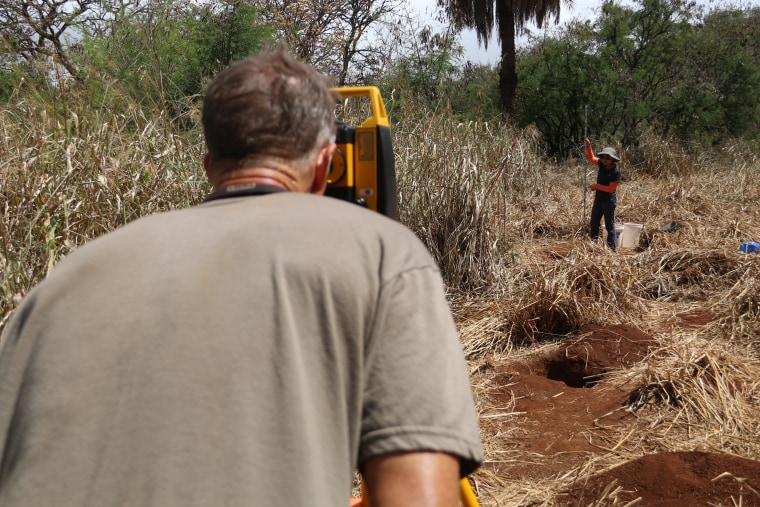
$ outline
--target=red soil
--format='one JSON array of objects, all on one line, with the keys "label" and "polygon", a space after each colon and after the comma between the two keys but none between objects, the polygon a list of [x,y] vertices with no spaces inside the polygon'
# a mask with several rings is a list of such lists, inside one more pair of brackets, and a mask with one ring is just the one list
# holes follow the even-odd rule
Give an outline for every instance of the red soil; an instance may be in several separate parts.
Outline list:
[{"label": "red soil", "polygon": [[647,455],[595,476],[588,483],[577,485],[559,505],[589,505],[614,480],[622,490],[617,499],[623,506],[626,502],[641,498],[639,505],[653,507],[718,506],[736,506],[751,507],[760,505],[760,462],[725,454],[698,452],[670,452]]},{"label": "red soil", "polygon": [[[489,447],[499,449],[499,455],[484,466],[499,477],[533,481],[559,479],[601,453],[613,452],[638,420],[624,407],[629,393],[604,382],[610,372],[629,367],[645,358],[649,351],[657,345],[650,336],[632,326],[619,325],[601,329],[590,330],[576,341],[568,341],[546,353],[531,356],[497,368],[488,397],[488,406],[513,407],[509,414],[482,414],[481,425]],[[614,479],[621,488],[615,502],[603,505],[622,505],[641,497],[637,507],[694,506],[725,506],[760,507],[760,462],[721,454],[693,452],[649,454],[594,476],[584,483],[577,483],[568,491],[556,498],[556,506],[586,507],[594,502]],[[682,327],[702,325],[711,315],[694,313],[680,316]]]}]

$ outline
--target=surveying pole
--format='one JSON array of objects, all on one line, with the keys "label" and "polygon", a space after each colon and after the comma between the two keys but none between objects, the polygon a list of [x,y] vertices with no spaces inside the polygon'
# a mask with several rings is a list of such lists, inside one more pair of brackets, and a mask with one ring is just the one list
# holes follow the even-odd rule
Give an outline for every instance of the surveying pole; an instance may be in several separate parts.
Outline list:
[{"label": "surveying pole", "polygon": [[[587,172],[584,166],[582,166],[583,174],[583,216],[582,229],[584,239],[587,235],[587,220],[586,216],[587,208]],[[585,141],[588,137],[588,104],[585,104],[584,109],[584,148],[583,146],[584,155],[585,157]]]}]

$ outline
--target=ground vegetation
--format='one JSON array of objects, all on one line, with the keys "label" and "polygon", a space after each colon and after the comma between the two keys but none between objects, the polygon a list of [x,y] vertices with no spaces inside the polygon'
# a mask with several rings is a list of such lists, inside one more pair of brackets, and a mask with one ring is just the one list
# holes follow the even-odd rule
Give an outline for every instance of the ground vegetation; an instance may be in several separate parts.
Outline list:
[{"label": "ground vegetation", "polygon": [[[471,479],[481,505],[507,507],[675,505],[760,506],[760,278],[758,254],[740,252],[741,245],[760,239],[760,162],[753,97],[756,59],[755,9],[731,9],[708,13],[697,22],[661,10],[656,24],[645,9],[609,5],[599,26],[575,23],[524,52],[524,124],[499,122],[497,76],[486,67],[456,65],[459,49],[450,33],[429,32],[415,42],[394,29],[393,59],[380,61],[363,75],[381,86],[391,116],[401,220],[424,242],[440,267],[460,332],[479,412],[487,463]],[[147,214],[198,204],[209,191],[201,163],[204,152],[198,100],[205,73],[268,40],[274,34],[243,4],[177,18],[172,11],[125,18],[104,37],[82,38],[84,80],[67,81],[58,67],[43,60],[5,61],[0,72],[0,329],[22,299],[66,255],[94,238]],[[614,144],[621,155],[623,179],[618,192],[618,221],[644,227],[638,238],[615,253],[585,237],[583,180],[595,170],[581,157],[582,117],[579,110],[586,101],[594,104],[588,131],[595,145]],[[672,52],[695,51],[671,71],[690,78],[667,87],[642,69],[605,67],[605,60],[657,62],[657,47],[664,36],[687,37],[661,42]],[[645,50],[629,44],[645,40],[629,27],[668,26]],[[207,50],[178,63],[174,48],[200,48]],[[108,53],[133,67],[130,75],[108,65]],[[658,100],[644,105],[647,79],[660,91],[647,96]],[[608,119],[596,109],[632,116],[624,121]],[[553,85],[564,70],[568,71],[566,86]],[[628,94],[623,83],[636,83],[636,95]],[[628,110],[634,97],[643,103]]]}]

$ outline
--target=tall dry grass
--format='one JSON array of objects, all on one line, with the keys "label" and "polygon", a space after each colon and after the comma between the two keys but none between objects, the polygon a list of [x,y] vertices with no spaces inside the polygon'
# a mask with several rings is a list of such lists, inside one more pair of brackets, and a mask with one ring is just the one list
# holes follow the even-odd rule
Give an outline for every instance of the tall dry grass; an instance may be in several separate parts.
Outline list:
[{"label": "tall dry grass", "polygon": [[[604,246],[583,241],[584,223],[592,197],[581,188],[585,172],[592,179],[594,168],[581,159],[558,164],[543,159],[539,149],[540,134],[532,129],[520,130],[496,124],[458,121],[444,113],[434,113],[410,103],[404,122],[393,126],[401,220],[416,232],[437,259],[448,287],[466,307],[486,304],[500,320],[494,335],[500,350],[545,337],[569,334],[610,315],[621,321],[641,314],[641,302],[703,297],[730,287],[736,294],[725,297],[715,310],[723,315],[721,328],[746,337],[756,322],[756,278],[737,252],[739,242],[758,238],[758,155],[741,151],[745,144],[728,145],[720,152],[691,153],[670,139],[644,138],[638,151],[623,155],[623,179],[618,198],[617,220],[644,223],[646,249],[635,257],[611,254]],[[180,130],[177,121],[161,113],[149,117],[141,106],[124,101],[95,108],[88,93],[68,90],[51,101],[30,93],[17,96],[0,111],[2,138],[0,145],[1,266],[3,275],[0,314],[4,318],[20,299],[61,257],[84,242],[145,214],[198,203],[209,189],[201,171],[202,140],[193,110],[180,122],[190,129]],[[671,234],[656,232],[660,225],[676,221],[679,229]]]},{"label": "tall dry grass", "polygon": [[160,114],[150,118],[138,104],[120,104],[112,109],[107,105],[93,109],[87,95],[69,89],[55,104],[30,94],[13,100],[0,109],[0,270],[2,277],[0,300],[1,323],[29,289],[46,275],[59,259],[86,241],[144,215],[173,208],[189,206],[200,201],[208,189],[202,170],[203,143],[198,130],[181,131],[173,126],[177,124]]},{"label": "tall dry grass", "polygon": [[507,232],[509,225],[504,219],[517,196],[538,185],[540,164],[534,140],[510,128],[484,123],[459,123],[446,116],[423,112],[417,121],[398,125],[394,137],[398,176],[400,218],[426,243],[441,267],[447,285],[464,290],[487,290],[501,282],[504,269],[511,259],[511,245]]},{"label": "tall dry grass", "polygon": [[[709,152],[691,152],[669,139],[645,138],[636,153],[621,151],[624,180],[618,191],[617,221],[645,224],[639,247],[614,253],[582,236],[592,196],[583,192],[584,173],[593,178],[594,168],[580,158],[557,164],[542,158],[538,132],[484,123],[465,123],[421,109],[405,112],[405,122],[393,126],[401,219],[424,241],[441,267],[472,372],[506,361],[516,350],[568,338],[588,326],[630,322],[653,336],[662,347],[643,363],[609,377],[628,391],[646,431],[641,440],[631,437],[627,456],[650,450],[700,446],[760,459],[760,386],[760,290],[759,255],[739,253],[741,242],[760,239],[760,154],[746,151],[746,144],[737,142]],[[165,114],[148,115],[137,103],[94,108],[88,96],[71,91],[56,103],[20,95],[0,109],[0,328],[22,296],[67,253],[89,240],[143,215],[198,203],[209,190],[201,169],[203,142],[192,112],[182,120],[185,130]],[[708,324],[687,331],[676,324],[687,314],[707,317]],[[505,500],[505,491],[490,490],[481,497],[495,499],[493,505],[524,505]],[[508,489],[509,478],[496,478],[494,488]],[[533,489],[548,497],[553,485],[543,484]],[[658,230],[675,221],[675,232]],[[504,450],[486,448],[489,457]],[[473,376],[476,396],[481,383]]]}]

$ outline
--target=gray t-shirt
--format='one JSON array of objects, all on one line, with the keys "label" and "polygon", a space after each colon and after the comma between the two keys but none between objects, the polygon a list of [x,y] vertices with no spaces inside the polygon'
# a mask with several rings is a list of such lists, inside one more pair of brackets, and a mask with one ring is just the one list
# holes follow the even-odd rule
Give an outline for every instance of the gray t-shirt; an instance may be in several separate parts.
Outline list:
[{"label": "gray t-shirt", "polygon": [[0,351],[0,506],[241,506],[266,505],[333,507],[347,504],[354,469],[371,456],[402,450],[438,450],[459,456],[462,474],[471,472],[482,459],[476,416],[460,344],[436,267],[422,244],[404,226],[339,200],[305,194],[280,193],[214,200],[196,207],[147,217],[87,244],[58,264],[49,277],[29,294],[7,326]]}]

